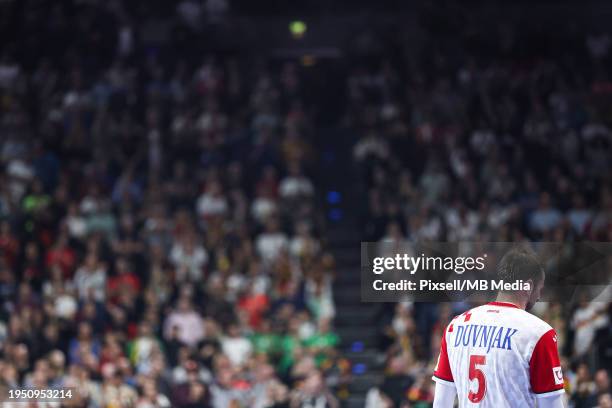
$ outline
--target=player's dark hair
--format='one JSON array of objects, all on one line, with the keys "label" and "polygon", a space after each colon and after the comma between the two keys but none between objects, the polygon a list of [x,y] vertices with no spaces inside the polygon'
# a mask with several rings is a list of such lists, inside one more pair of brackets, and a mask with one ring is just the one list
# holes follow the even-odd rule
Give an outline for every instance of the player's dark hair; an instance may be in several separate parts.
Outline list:
[{"label": "player's dark hair", "polygon": [[526,281],[530,279],[534,282],[538,282],[542,280],[544,276],[544,270],[535,253],[529,247],[523,246],[516,246],[509,250],[502,258],[498,265],[497,271],[498,277],[506,282],[514,282],[518,280]]}]

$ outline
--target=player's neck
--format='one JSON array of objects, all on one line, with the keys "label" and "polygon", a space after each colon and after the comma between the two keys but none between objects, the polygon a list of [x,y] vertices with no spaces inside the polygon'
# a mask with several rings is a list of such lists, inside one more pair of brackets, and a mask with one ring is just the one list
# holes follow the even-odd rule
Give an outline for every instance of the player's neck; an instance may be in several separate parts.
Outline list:
[{"label": "player's neck", "polygon": [[524,310],[526,309],[527,301],[527,300],[520,299],[519,297],[509,294],[500,292],[497,297],[496,300],[498,302],[511,303],[515,305]]}]

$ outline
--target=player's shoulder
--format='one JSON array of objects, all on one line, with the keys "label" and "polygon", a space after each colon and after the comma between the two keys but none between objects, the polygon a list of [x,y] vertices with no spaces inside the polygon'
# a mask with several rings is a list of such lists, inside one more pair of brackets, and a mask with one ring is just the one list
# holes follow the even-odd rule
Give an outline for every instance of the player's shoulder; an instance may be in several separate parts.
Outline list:
[{"label": "player's shoulder", "polygon": [[553,329],[551,325],[539,317],[531,313],[524,310],[519,310],[521,322],[522,327],[527,330],[535,336],[539,338],[541,336]]},{"label": "player's shoulder", "polygon": [[514,305],[500,302],[491,302],[471,309],[474,312],[495,310],[499,312],[499,320],[502,321],[510,319],[514,327],[520,327],[523,332],[529,333],[534,336],[539,337],[553,329],[548,323],[537,316],[525,310]]}]

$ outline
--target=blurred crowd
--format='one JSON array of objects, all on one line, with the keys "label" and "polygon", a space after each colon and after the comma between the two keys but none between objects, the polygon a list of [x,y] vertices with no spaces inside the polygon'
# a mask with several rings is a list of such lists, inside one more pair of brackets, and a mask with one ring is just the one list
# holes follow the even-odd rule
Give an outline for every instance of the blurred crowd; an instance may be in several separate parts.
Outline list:
[{"label": "blurred crowd", "polygon": [[[405,48],[398,56],[388,52],[379,64],[357,64],[347,81],[349,111],[346,120],[359,137],[352,153],[368,200],[363,208],[364,240],[390,243],[399,248],[411,241],[467,241],[500,242],[543,241],[612,241],[612,59],[610,35],[602,31],[580,31],[574,24],[548,35],[536,26],[487,23],[447,28],[422,22],[421,30],[426,41],[420,49]],[[609,371],[612,366],[611,308],[609,302],[590,302],[577,298],[564,304],[539,304],[535,312],[552,324],[559,334],[570,407],[611,407]],[[400,363],[403,393],[386,383],[371,392],[372,408],[388,399],[397,405],[415,403],[410,391],[423,379],[424,365],[435,363],[441,334],[451,317],[472,306],[465,304],[404,304],[388,308],[382,323],[380,349],[387,353],[387,378],[399,383],[396,368]],[[433,387],[429,381],[422,392],[422,402],[431,401]],[[442,10],[437,17],[450,18]],[[459,12],[456,21],[465,17]]]},{"label": "blurred crowd", "polygon": [[[50,2],[31,0],[0,2],[0,173],[0,389],[74,387],[76,397],[65,405],[93,407],[334,408],[347,396],[352,367],[339,351],[340,339],[334,331],[334,257],[327,251],[314,136],[318,126],[309,104],[318,103],[305,81],[304,68],[292,62],[271,62],[242,53],[202,53],[211,40],[201,24],[221,24],[230,4],[226,1],[159,3],[112,1]],[[478,22],[440,7],[438,16],[424,8],[419,22],[423,40],[418,49],[401,35],[376,42],[361,32],[352,48],[363,51],[382,43],[374,55],[353,60],[339,68],[347,82],[345,124],[357,134],[352,155],[360,174],[350,188],[363,188],[362,212],[365,241],[540,241],[612,241],[612,41],[603,30],[580,31],[573,24],[548,34],[538,28]],[[376,329],[386,365],[384,382],[369,392],[366,407],[429,407],[434,396],[430,378],[442,331],[451,317],[470,306],[465,304],[388,303]],[[609,370],[612,365],[610,303],[581,301],[538,305],[535,311],[558,331],[569,405],[574,408],[611,407]]]},{"label": "blurred crowd", "polygon": [[[338,406],[333,392],[345,382],[347,364],[336,351],[339,340],[332,327],[335,310],[332,294],[334,258],[326,251],[316,183],[308,176],[315,158],[310,139],[315,125],[303,105],[301,75],[295,64],[256,64],[228,56],[192,55],[174,43],[170,60],[159,50],[143,48],[131,19],[135,16],[120,2],[35,3],[21,10],[15,1],[3,5],[15,24],[14,41],[1,49],[0,61],[0,383],[1,389],[74,387],[74,398],[65,405],[83,407],[184,407],[239,408]],[[183,28],[181,19],[169,14],[168,19]],[[32,49],[42,51],[35,59],[30,53]]]}]

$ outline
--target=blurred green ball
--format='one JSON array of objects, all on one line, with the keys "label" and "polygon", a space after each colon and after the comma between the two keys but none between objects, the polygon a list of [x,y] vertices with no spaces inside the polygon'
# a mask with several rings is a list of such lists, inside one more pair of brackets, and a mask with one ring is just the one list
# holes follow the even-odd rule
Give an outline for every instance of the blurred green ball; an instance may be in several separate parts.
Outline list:
[{"label": "blurred green ball", "polygon": [[289,29],[292,35],[297,38],[303,37],[303,36],[307,30],[307,26],[305,22],[297,20],[298,21],[294,21],[289,24]]}]

